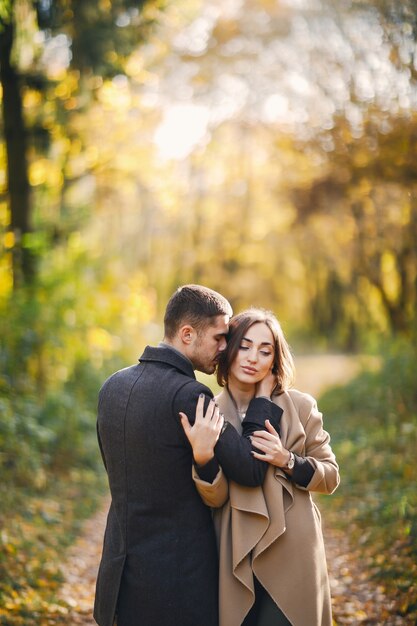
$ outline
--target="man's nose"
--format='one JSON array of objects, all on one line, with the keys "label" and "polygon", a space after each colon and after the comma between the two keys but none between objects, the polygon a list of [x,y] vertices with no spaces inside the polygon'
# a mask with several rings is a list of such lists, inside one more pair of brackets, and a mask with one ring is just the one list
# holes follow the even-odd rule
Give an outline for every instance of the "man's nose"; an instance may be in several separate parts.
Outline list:
[{"label": "man's nose", "polygon": [[224,351],[226,348],[227,347],[227,343],[226,338],[223,338],[219,343],[218,349],[220,350],[218,351]]}]

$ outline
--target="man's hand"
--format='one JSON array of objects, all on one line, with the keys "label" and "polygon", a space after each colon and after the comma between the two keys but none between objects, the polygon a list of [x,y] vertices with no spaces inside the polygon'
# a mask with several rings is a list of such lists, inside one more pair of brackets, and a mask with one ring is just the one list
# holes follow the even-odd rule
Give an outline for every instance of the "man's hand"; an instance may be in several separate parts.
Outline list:
[{"label": "man's hand", "polygon": [[258,459],[269,463],[278,467],[286,467],[289,460],[290,454],[283,446],[279,435],[268,420],[265,420],[265,425],[268,431],[255,431],[251,437],[251,442],[253,446],[263,452],[263,454],[252,452],[253,456]]},{"label": "man's hand", "polygon": [[196,409],[196,415],[194,424],[191,427],[187,415],[181,412],[179,414],[184,431],[192,447],[194,460],[199,465],[204,465],[210,461],[214,456],[214,449],[220,434],[224,421],[224,416],[220,414],[219,409],[214,400],[210,400],[206,413],[204,415],[204,394],[200,394]]}]

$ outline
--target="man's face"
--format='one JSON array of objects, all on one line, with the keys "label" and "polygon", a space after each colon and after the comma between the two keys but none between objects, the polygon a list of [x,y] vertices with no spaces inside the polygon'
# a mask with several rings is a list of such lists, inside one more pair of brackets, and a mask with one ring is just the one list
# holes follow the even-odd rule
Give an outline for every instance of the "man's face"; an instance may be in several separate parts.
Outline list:
[{"label": "man's face", "polygon": [[229,315],[218,315],[214,320],[214,325],[209,325],[197,333],[193,344],[188,355],[195,369],[207,374],[211,374],[215,371],[221,352],[225,350],[226,346],[226,336],[228,332]]}]

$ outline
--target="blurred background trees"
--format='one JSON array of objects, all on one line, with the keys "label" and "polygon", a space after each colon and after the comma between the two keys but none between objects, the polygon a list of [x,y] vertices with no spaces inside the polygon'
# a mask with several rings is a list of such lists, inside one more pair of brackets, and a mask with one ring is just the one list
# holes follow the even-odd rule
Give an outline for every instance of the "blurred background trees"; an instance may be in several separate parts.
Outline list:
[{"label": "blurred background trees", "polygon": [[356,351],[374,349],[382,342],[398,336],[415,343],[417,263],[417,171],[416,6],[385,1],[338,3],[328,0],[293,3],[263,0],[162,3],[125,0],[95,2],[0,0],[2,111],[0,166],[0,304],[2,312],[1,385],[7,397],[17,389],[28,389],[44,398],[73,383],[80,366],[102,378],[102,367],[135,359],[145,341],[156,341],[161,335],[160,320],[167,298],[180,282],[204,282],[228,295],[236,310],[254,303],[274,309],[296,346]]},{"label": "blurred background trees", "polygon": [[53,248],[66,245],[72,233],[94,245],[106,268],[119,264],[130,275],[138,271],[153,291],[158,313],[176,285],[187,280],[206,282],[227,292],[236,308],[255,302],[271,307],[292,326],[289,330],[330,342],[342,349],[356,349],[381,334],[413,334],[416,284],[416,170],[414,164],[416,137],[415,31],[417,14],[413,3],[355,2],[341,6],[330,1],[299,3],[257,1],[218,3],[180,3],[163,12],[159,3],[115,2],[1,1],[3,118],[2,201],[3,251],[1,269],[5,295],[41,274]]},{"label": "blurred background trees", "polygon": [[[107,2],[36,0],[2,0],[0,7],[0,59],[4,140],[7,163],[7,185],[10,215],[10,237],[13,242],[12,268],[14,285],[30,280],[35,272],[33,248],[33,229],[37,230],[34,220],[29,168],[34,158],[47,154],[53,131],[66,135],[62,128],[68,120],[68,112],[77,106],[81,111],[91,100],[91,94],[98,81],[123,71],[123,64],[130,53],[139,43],[147,24],[140,11],[145,0]],[[55,181],[55,187],[59,186],[59,181]]]}]

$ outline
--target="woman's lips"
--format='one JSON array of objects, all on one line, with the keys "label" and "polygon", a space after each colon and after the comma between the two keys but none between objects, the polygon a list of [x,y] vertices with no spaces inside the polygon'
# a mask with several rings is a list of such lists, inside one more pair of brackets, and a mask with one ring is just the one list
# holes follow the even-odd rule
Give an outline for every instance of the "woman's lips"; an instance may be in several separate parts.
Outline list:
[{"label": "woman's lips", "polygon": [[253,368],[249,367],[242,367],[242,371],[247,374],[251,374],[252,375],[257,373],[257,370]]}]

